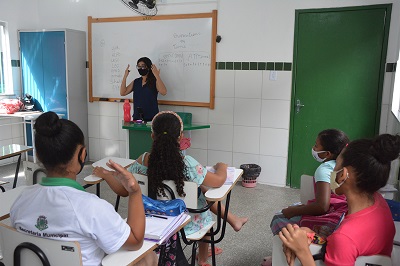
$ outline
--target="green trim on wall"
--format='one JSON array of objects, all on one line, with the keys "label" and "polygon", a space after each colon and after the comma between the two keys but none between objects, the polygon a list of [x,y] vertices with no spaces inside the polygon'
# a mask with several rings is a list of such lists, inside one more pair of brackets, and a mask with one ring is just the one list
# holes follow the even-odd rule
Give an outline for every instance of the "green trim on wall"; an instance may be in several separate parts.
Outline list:
[{"label": "green trim on wall", "polygon": [[216,69],[219,70],[266,70],[287,71],[291,71],[292,67],[292,63],[290,62],[216,62]]}]

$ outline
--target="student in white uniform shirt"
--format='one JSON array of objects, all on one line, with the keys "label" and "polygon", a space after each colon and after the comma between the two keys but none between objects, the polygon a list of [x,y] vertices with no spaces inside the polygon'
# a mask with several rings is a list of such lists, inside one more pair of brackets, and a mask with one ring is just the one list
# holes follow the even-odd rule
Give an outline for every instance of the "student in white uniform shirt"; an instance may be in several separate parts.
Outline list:
[{"label": "student in white uniform shirt", "polygon": [[[49,176],[43,179],[41,183],[26,188],[11,208],[10,216],[12,224],[18,231],[40,237],[69,241],[79,241],[81,248],[83,265],[101,265],[101,261],[105,254],[115,252],[122,247],[131,250],[137,250],[143,245],[145,226],[145,218],[140,187],[130,173],[118,164],[110,161],[108,165],[116,171],[116,176],[129,192],[128,218],[126,223],[115,210],[112,205],[93,194],[85,192],[82,186],[76,182],[76,176],[82,170],[87,153],[84,143],[84,135],[77,125],[67,119],[60,119],[53,111],[42,114],[35,122],[35,143],[37,156],[46,168]],[[156,253],[152,252],[138,263],[138,265],[157,265]]]}]

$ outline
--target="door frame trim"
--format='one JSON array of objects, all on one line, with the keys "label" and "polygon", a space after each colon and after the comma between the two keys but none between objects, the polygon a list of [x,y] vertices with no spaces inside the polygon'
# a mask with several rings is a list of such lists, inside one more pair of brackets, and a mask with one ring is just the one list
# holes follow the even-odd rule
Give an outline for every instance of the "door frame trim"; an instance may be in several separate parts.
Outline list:
[{"label": "door frame trim", "polygon": [[379,78],[379,85],[377,98],[378,100],[377,112],[375,124],[375,133],[376,135],[379,131],[380,118],[381,112],[384,77],[386,70],[386,64],[388,44],[390,26],[392,9],[392,3],[386,4],[359,6],[327,8],[307,9],[295,9],[295,16],[294,38],[293,53],[292,76],[292,83],[290,115],[289,135],[288,156],[287,166],[286,185],[291,187],[292,181],[291,175],[293,144],[294,128],[295,106],[296,82],[297,51],[299,28],[299,18],[300,14],[309,13],[320,13],[336,11],[340,12],[343,11],[366,10],[381,9],[386,9],[385,25],[384,32],[383,48],[381,52],[381,58]]}]

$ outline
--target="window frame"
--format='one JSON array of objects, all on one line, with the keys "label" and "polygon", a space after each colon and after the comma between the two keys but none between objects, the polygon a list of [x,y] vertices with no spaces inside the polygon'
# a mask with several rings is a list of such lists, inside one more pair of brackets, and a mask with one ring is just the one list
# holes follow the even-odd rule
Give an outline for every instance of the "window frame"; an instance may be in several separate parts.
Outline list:
[{"label": "window frame", "polygon": [[13,83],[12,70],[11,62],[10,45],[8,29],[8,23],[0,20],[0,35],[1,49],[3,54],[2,58],[0,57],[1,62],[0,67],[0,75],[3,75],[4,86],[4,90],[2,93],[0,90],[0,95],[4,96],[9,95],[14,95]]}]

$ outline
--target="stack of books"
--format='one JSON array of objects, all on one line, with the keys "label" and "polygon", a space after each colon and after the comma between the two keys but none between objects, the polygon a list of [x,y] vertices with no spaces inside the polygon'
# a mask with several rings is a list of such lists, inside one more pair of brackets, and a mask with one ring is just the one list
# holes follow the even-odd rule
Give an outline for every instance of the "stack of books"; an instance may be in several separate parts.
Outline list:
[{"label": "stack of books", "polygon": [[173,235],[181,225],[185,223],[190,216],[186,213],[182,213],[177,216],[169,216],[157,215],[147,214],[146,217],[145,236],[144,236],[146,240],[157,242],[157,244],[161,245]]},{"label": "stack of books", "polygon": [[[232,185],[235,177],[235,167],[227,167],[227,177],[225,182],[224,185]],[[216,172],[215,168],[212,166],[207,166],[206,169],[211,172],[214,173]]]}]

